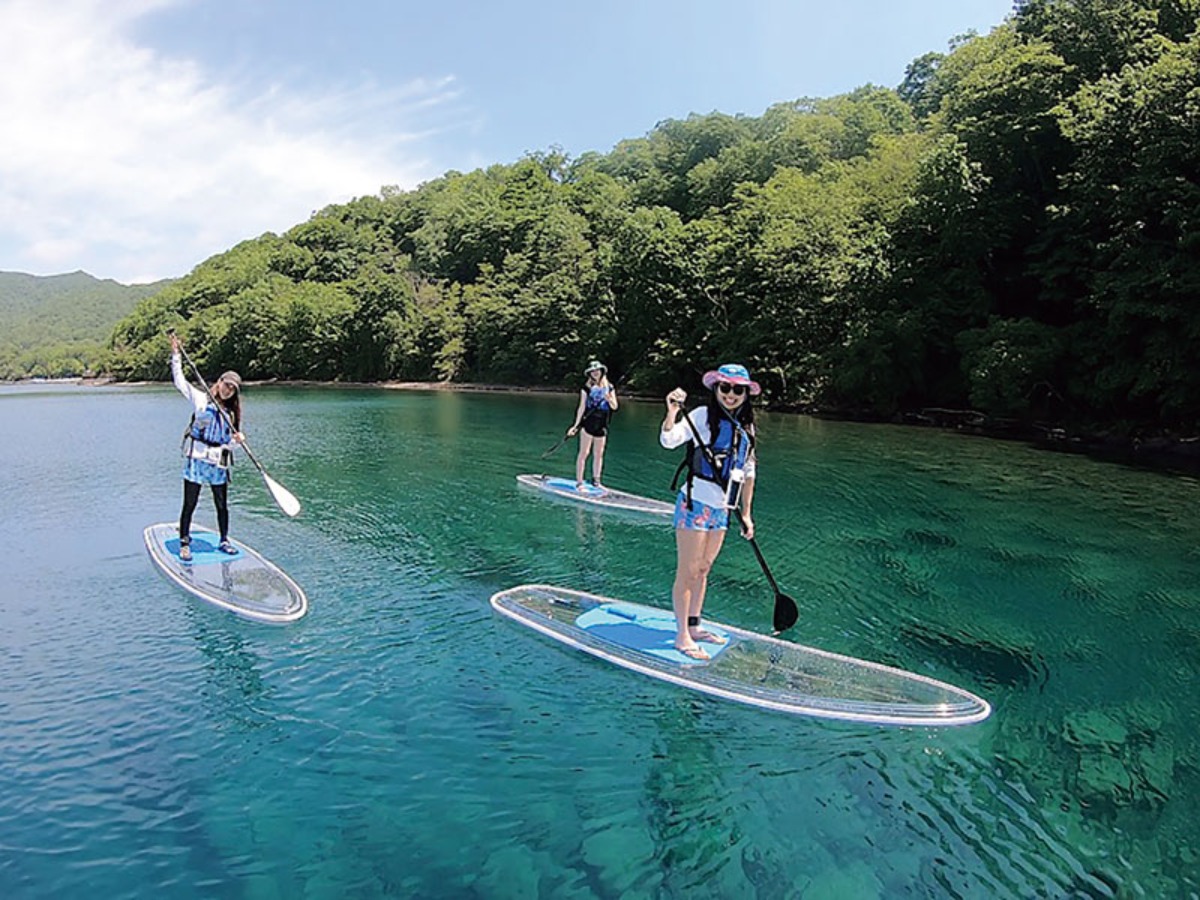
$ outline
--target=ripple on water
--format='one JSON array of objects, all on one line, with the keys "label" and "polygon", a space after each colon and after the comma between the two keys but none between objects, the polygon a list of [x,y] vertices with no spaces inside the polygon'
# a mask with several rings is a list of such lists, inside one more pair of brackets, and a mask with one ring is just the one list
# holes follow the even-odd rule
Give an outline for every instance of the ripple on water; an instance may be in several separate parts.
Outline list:
[{"label": "ripple on water", "polygon": [[[667,607],[675,565],[672,532],[545,502],[515,486],[573,411],[573,399],[258,388],[252,393],[256,452],[305,505],[297,520],[280,517],[251,468],[235,471],[234,531],[298,578],[313,601],[307,618],[284,629],[247,624],[171,588],[143,556],[140,529],[178,514],[178,397],[165,389],[51,395],[19,407],[0,395],[0,422],[30,421],[21,441],[4,444],[0,494],[25,514],[0,518],[0,542],[12,561],[0,602],[0,828],[8,854],[0,868],[4,896],[405,896],[1188,896],[1195,887],[1197,745],[1190,699],[1199,642],[1196,483],[938,433],[763,415],[763,470],[755,508],[762,550],[803,617],[787,639],[902,666],[982,691],[997,709],[988,723],[957,730],[879,729],[762,713],[656,682],[540,639],[491,615],[487,597],[519,582],[544,581]],[[607,472],[633,492],[659,496],[674,465],[652,442],[661,410],[630,402],[615,419]],[[773,596],[747,544],[732,539],[714,569],[706,615],[765,632]],[[143,439],[74,454],[79,415],[130,424]],[[549,462],[568,472],[569,450]]]}]

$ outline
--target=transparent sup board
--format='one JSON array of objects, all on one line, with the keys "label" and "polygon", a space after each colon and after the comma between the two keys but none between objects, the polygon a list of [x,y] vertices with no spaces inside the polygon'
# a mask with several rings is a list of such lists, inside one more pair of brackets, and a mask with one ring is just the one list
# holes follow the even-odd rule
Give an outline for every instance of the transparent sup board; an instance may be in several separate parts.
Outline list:
[{"label": "transparent sup board", "polygon": [[673,504],[605,487],[598,488],[586,483],[577,489],[574,480],[538,474],[523,474],[517,476],[517,481],[523,485],[543,491],[562,498],[602,507],[669,518],[673,516],[674,508]]},{"label": "transparent sup board", "polygon": [[560,642],[642,674],[728,700],[787,713],[871,724],[933,726],[965,725],[986,720],[992,710],[989,703],[972,693],[918,674],[706,621],[705,629],[728,639],[727,644],[700,643],[710,655],[710,661],[695,661],[674,650],[675,620],[671,611],[546,585],[522,585],[492,595],[491,604],[498,613]]},{"label": "transparent sup board", "polygon": [[203,600],[247,618],[269,623],[285,623],[297,620],[307,613],[308,600],[300,586],[283,571],[252,549],[237,541],[232,541],[239,553],[232,555],[218,551],[219,536],[210,530],[193,527],[191,536],[192,562],[183,562],[179,556],[180,546],[177,523],[161,523],[147,527],[144,532],[145,545],[153,562],[175,584]]}]

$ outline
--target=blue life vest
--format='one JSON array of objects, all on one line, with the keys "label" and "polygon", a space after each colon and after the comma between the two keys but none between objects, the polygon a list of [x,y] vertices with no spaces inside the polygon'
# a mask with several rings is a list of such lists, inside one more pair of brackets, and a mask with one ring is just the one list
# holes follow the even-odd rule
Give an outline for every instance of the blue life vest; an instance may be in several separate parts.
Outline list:
[{"label": "blue life vest", "polygon": [[[715,484],[725,492],[727,504],[731,508],[737,505],[742,484],[740,479],[731,479],[731,474],[736,470],[743,470],[755,443],[753,437],[741,424],[722,414],[717,424],[716,434],[707,445],[709,453],[697,443],[695,435],[688,444],[685,457],[676,473],[671,489],[676,489],[680,475],[686,466],[687,471],[686,486],[688,508],[692,507],[692,484],[694,479],[698,478]],[[715,471],[709,460],[710,453],[717,466]],[[712,436],[712,422],[709,431]]]},{"label": "blue life vest", "polygon": [[210,446],[222,446],[230,443],[232,439],[232,430],[228,423],[228,417],[219,410],[214,403],[210,402],[203,411],[194,415],[191,422],[188,435],[192,440],[200,442]]},{"label": "blue life vest", "polygon": [[[222,467],[228,467],[233,457],[227,446],[232,442],[233,431],[229,423],[229,413],[223,413],[211,400],[204,410],[194,414],[184,435],[181,449],[186,457],[202,458]],[[204,445],[208,452],[196,452],[196,444]]]},{"label": "blue life vest", "polygon": [[735,469],[744,468],[752,445],[750,435],[739,425],[723,415],[718,424],[716,436],[708,446],[712,456],[719,467],[719,474],[715,472],[704,450],[693,440],[690,447],[691,453],[691,476],[709,481],[723,488],[728,484],[730,473]]}]

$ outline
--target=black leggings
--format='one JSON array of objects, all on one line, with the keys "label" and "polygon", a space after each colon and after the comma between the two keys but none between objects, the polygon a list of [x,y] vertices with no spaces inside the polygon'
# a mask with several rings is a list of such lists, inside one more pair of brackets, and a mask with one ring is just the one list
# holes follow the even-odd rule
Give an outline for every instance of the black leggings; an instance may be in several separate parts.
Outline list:
[{"label": "black leggings", "polygon": [[[179,525],[181,546],[190,544],[190,529],[192,517],[198,502],[202,485],[188,480],[183,480],[184,496]],[[229,527],[228,494],[228,483],[211,485],[217,516],[221,541],[227,540]]]}]

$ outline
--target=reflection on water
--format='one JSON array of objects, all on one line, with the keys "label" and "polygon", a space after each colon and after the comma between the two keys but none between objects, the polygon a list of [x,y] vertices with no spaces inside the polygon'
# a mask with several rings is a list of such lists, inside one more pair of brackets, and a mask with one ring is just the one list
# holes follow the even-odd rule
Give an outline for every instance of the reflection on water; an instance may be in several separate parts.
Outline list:
[{"label": "reflection on water", "polygon": [[[563,649],[491,616],[486,598],[520,582],[545,582],[668,607],[675,555],[671,530],[550,501],[516,485],[517,472],[570,475],[570,452],[541,460],[573,413],[575,397],[252,388],[246,399],[257,455],[305,504],[300,519],[282,518],[249,465],[234,471],[233,532],[297,578],[313,601],[308,618],[285,628],[260,627],[206,606],[161,580],[140,548],[142,527],[177,515],[179,400],[168,388],[58,388],[0,390],[0,448],[0,539],[8,575],[0,586],[0,822],[0,896],[794,896],[1192,896],[1197,886],[1200,730],[1192,694],[1200,674],[1200,483],[953,434],[764,415],[755,521],[776,578],[802,609],[792,639],[957,683],[990,699],[996,712],[982,725],[944,731],[856,726],[772,715],[697,696]],[[658,406],[626,402],[614,420],[605,477],[613,487],[667,500],[677,457],[657,447]],[[713,571],[707,616],[766,633],[774,597],[745,542],[731,539]],[[80,442],[99,422],[110,439]]]},{"label": "reflection on water", "polygon": [[189,616],[196,647],[203,656],[203,680],[196,688],[214,728],[225,733],[242,730],[248,731],[275,725],[270,716],[262,713],[262,700],[269,690],[260,670],[260,664],[240,630],[229,630],[223,617],[205,608],[196,608]]}]

